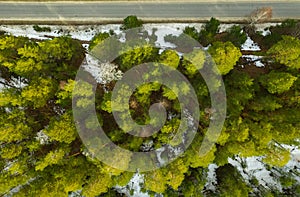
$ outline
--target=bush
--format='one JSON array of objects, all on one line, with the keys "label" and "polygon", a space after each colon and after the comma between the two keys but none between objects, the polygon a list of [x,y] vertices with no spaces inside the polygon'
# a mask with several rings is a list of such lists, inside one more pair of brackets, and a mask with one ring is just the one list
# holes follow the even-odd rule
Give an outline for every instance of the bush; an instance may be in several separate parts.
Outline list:
[{"label": "bush", "polygon": [[279,94],[289,90],[293,85],[297,78],[297,77],[294,76],[288,73],[282,72],[277,72],[273,70],[269,74],[261,76],[259,80],[262,85],[272,94],[278,93]]},{"label": "bush", "polygon": [[220,21],[212,17],[205,25],[204,29],[200,31],[200,43],[204,46],[208,46],[206,45],[210,44],[215,41],[215,36],[219,30]]},{"label": "bush", "polygon": [[137,16],[132,15],[127,17],[123,20],[123,24],[121,28],[123,30],[125,30],[134,28],[141,27],[143,24],[143,22],[137,18]]},{"label": "bush", "polygon": [[92,50],[95,46],[99,44],[106,39],[110,37],[110,34],[105,32],[103,33],[99,33],[97,34],[93,37],[89,46],[89,50]]},{"label": "bush", "polygon": [[233,26],[227,30],[227,34],[224,39],[226,39],[223,41],[229,41],[233,43],[236,47],[241,47],[242,43],[243,45],[247,39],[247,35],[246,34],[242,29],[240,26],[236,25]]},{"label": "bush", "polygon": [[51,32],[51,28],[49,27],[41,27],[37,25],[34,25],[33,28],[36,32]]},{"label": "bush", "polygon": [[198,31],[197,31],[195,27],[191,27],[187,26],[187,28],[186,26],[183,32],[184,33],[196,40],[198,41],[200,36]]}]

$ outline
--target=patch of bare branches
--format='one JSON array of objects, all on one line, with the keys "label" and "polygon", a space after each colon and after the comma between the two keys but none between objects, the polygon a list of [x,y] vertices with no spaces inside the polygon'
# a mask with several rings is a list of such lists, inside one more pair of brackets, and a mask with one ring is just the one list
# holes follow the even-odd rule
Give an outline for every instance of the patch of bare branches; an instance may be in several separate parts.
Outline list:
[{"label": "patch of bare branches", "polygon": [[251,13],[249,17],[249,21],[251,25],[253,24],[266,22],[267,21],[271,19],[272,17],[272,7],[262,7],[260,8],[259,8],[255,10]]}]

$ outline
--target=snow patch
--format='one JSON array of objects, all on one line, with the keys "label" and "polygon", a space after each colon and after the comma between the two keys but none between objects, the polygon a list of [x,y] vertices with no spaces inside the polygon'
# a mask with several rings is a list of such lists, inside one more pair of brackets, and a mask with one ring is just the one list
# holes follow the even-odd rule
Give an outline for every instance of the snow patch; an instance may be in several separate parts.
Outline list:
[{"label": "snow patch", "polygon": [[[37,32],[34,30],[32,25],[1,25],[0,27],[0,31],[4,31],[15,36],[25,36],[30,38],[42,40],[49,39],[49,37],[70,36],[75,39],[81,40],[84,41],[90,41],[97,33],[102,32],[108,32],[112,29],[116,34],[120,34],[121,32],[120,27],[122,26],[119,24],[108,24],[106,25],[83,25],[79,26],[53,25],[46,26],[51,28],[51,32]],[[41,25],[41,27],[45,27],[45,25]]]},{"label": "snow patch", "polygon": [[[230,158],[228,160],[229,163],[236,167],[246,181],[249,182],[249,181],[252,175],[253,176],[258,180],[260,184],[266,187],[271,186],[273,186],[281,190],[281,187],[275,179],[270,175],[270,171],[267,170],[264,164],[260,161],[262,157],[249,157],[247,158],[237,158],[237,160],[234,160]],[[241,163],[243,159],[246,164],[247,168],[242,168]],[[240,162],[237,161],[239,160]]]},{"label": "snow patch", "polygon": [[[117,185],[117,186],[114,187],[118,192],[127,195],[125,196],[136,197],[147,197],[151,196],[147,193],[143,193],[141,190],[142,187],[141,187],[144,183],[144,175],[137,173],[135,173],[133,177],[131,179],[127,185],[122,187]],[[130,192],[133,191],[133,194]]]},{"label": "snow patch", "polygon": [[260,61],[255,61],[254,63],[256,67],[264,67],[265,65]]},{"label": "snow patch", "polygon": [[51,141],[50,140],[49,136],[44,133],[42,129],[41,131],[39,131],[36,135],[35,139],[40,142],[41,145],[47,144]]},{"label": "snow patch", "polygon": [[243,45],[241,46],[241,50],[252,51],[258,51],[262,50],[260,48],[257,44],[258,43],[254,43],[254,42],[247,34],[247,39]]},{"label": "snow patch", "polygon": [[165,165],[167,161],[163,159],[161,155],[165,150],[166,149],[164,146],[156,150],[156,153],[158,154],[156,154],[158,162],[159,162],[159,166],[164,166]]},{"label": "snow patch", "polygon": [[118,80],[121,79],[123,74],[122,71],[118,70],[118,66],[114,64],[110,63],[100,63],[97,59],[92,56],[88,54],[86,56],[86,62],[82,65],[84,69],[92,75],[98,83],[102,84],[106,84],[114,80]]},{"label": "snow patch", "polygon": [[217,184],[216,173],[216,169],[219,167],[215,164],[210,164],[208,167],[207,177],[207,181],[205,185],[205,188],[208,190],[214,191],[216,190],[215,185]]},{"label": "snow patch", "polygon": [[226,30],[227,30],[233,26],[238,24],[220,24],[218,33],[226,32]]},{"label": "snow patch", "polygon": [[259,24],[255,24],[256,30],[256,31],[261,32],[263,36],[265,36],[271,34],[270,29],[269,31],[269,27],[279,25],[282,23],[261,23]]},{"label": "snow patch", "polygon": [[264,36],[271,34],[271,31],[268,29],[261,31],[261,34]]},{"label": "snow patch", "polygon": [[261,60],[263,57],[264,56],[249,55],[243,55],[242,57],[246,58],[248,62],[249,61],[254,63],[256,67],[262,67],[266,66],[261,62]]},{"label": "snow patch", "polygon": [[142,148],[140,148],[142,152],[144,152],[153,151],[153,147],[154,143],[152,140],[148,142],[144,142],[141,147]]}]

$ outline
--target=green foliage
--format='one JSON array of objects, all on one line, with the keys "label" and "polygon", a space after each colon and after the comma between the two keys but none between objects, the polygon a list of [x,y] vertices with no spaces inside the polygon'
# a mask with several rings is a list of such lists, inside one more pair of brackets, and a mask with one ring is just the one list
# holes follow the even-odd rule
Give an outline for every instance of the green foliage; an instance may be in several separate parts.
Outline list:
[{"label": "green foliage", "polygon": [[0,105],[1,107],[8,106],[18,106],[22,105],[22,101],[23,102],[21,97],[20,92],[19,90],[7,89],[3,89],[0,93]]},{"label": "green foliage", "polygon": [[110,37],[110,34],[105,32],[103,33],[99,33],[97,34],[93,37],[89,46],[89,50],[91,50],[97,45],[101,43],[106,39]]},{"label": "green foliage", "polygon": [[[73,73],[78,67],[80,65],[83,58],[83,52],[84,50],[80,43],[68,37],[62,37],[56,38],[37,43],[32,42],[27,39],[20,37],[7,36],[0,39],[0,61],[2,65],[9,69],[9,71],[21,76],[26,77],[33,78],[39,76],[44,76],[49,77],[49,75],[61,79],[67,75],[68,76],[73,75],[74,77],[76,73]],[[73,66],[68,66],[69,63]]]},{"label": "green foliage", "polygon": [[212,44],[213,45],[209,47],[208,51],[212,57],[217,66],[217,67],[219,70],[220,74],[224,75],[228,73],[233,69],[236,64],[236,63],[242,55],[239,49],[232,44],[230,41],[224,43],[220,42],[216,42]]},{"label": "green foliage", "polygon": [[254,99],[253,100],[249,106],[249,108],[255,111],[275,111],[277,109],[281,109],[279,108],[283,107],[280,103],[276,97],[272,97],[271,95],[265,95],[258,97]]},{"label": "green foliage", "polygon": [[145,183],[144,185],[145,189],[156,192],[157,193],[163,193],[166,189],[166,183],[167,181],[165,176],[162,171],[163,170],[157,170],[150,173],[147,173],[145,176]]},{"label": "green foliage", "polygon": [[97,196],[108,191],[108,188],[112,186],[112,181],[111,177],[107,174],[105,174],[97,173],[93,178],[89,180],[87,186],[85,186],[82,192],[82,195],[89,197],[92,197]]},{"label": "green foliage", "polygon": [[149,190],[158,193],[163,193],[166,189],[168,185],[172,188],[176,190],[177,190],[179,186],[182,182],[184,179],[184,175],[187,171],[188,169],[187,167],[181,159],[177,159],[169,165],[168,168],[161,168],[152,172],[149,172],[145,173],[145,181],[144,186],[146,190]]},{"label": "green foliage", "polygon": [[216,34],[219,30],[220,21],[219,21],[213,17],[205,24],[205,31],[210,32],[208,33]]},{"label": "green foliage", "polygon": [[103,97],[103,100],[101,104],[101,109],[109,113],[112,113],[111,102],[111,92],[107,93],[105,93]]},{"label": "green foliage", "polygon": [[[183,195],[186,196],[204,197],[203,191],[206,181],[207,172],[206,174],[207,169],[199,168],[195,169],[190,169],[188,174],[187,174],[183,183],[181,186]],[[194,180],[192,181],[186,181],[188,180]]]},{"label": "green foliage", "polygon": [[264,48],[269,49],[274,45],[280,41],[281,39],[282,41],[282,35],[278,34],[280,33],[273,32],[272,33],[265,36],[262,41],[262,44]]},{"label": "green foliage", "polygon": [[269,150],[265,156],[266,156],[263,160],[263,161],[272,166],[275,166],[282,167],[287,164],[290,159],[290,152],[287,150],[279,147],[273,146]]},{"label": "green foliage", "polygon": [[202,49],[194,49],[192,52],[184,55],[184,60],[182,65],[184,74],[188,75],[190,78],[196,75],[203,66],[206,59],[206,55]]},{"label": "green foliage", "polygon": [[264,122],[260,123],[253,123],[249,124],[250,132],[251,137],[254,138],[254,142],[256,143],[258,149],[264,147],[262,148],[268,147],[268,145],[271,141],[273,136],[272,135],[272,125],[269,123]]},{"label": "green foliage", "polygon": [[66,150],[62,148],[54,151],[51,151],[41,160],[36,163],[35,170],[38,171],[38,170],[43,171],[47,166],[56,165],[54,164],[59,164],[62,160],[66,153]]},{"label": "green foliage", "polygon": [[38,32],[51,32],[51,28],[49,27],[41,27],[37,25],[33,25],[33,29]]},{"label": "green foliage", "polygon": [[0,118],[1,122],[0,123],[0,141],[5,142],[14,142],[22,140],[28,137],[31,132],[32,129],[28,126],[28,119],[25,114],[24,111],[17,110],[13,110],[12,112],[5,114],[1,114]]},{"label": "green foliage", "polygon": [[196,135],[196,139],[194,139],[195,143],[193,143],[189,149],[187,151],[185,155],[186,155],[188,163],[189,163],[190,167],[195,168],[201,167],[206,168],[214,161],[215,157],[216,147],[214,146],[204,155],[200,155],[199,150],[200,150],[200,146],[199,145],[202,141],[201,137],[197,136]]},{"label": "green foliage", "polygon": [[168,66],[172,67],[176,69],[178,67],[180,60],[179,56],[178,55],[175,51],[171,50],[166,50],[162,52],[159,58],[159,62],[167,66]]},{"label": "green foliage", "polygon": [[248,125],[244,123],[242,118],[240,117],[237,118],[237,119],[229,123],[229,124],[226,129],[227,132],[223,132],[229,135],[228,140],[228,141],[232,141],[243,142],[247,140],[248,140],[249,136],[249,130],[250,130]]},{"label": "green foliage", "polygon": [[121,29],[126,30],[130,29],[135,28],[141,27],[143,24],[143,22],[135,16],[133,15],[129,16],[128,16],[123,20],[123,24],[121,28]]},{"label": "green foliage", "polygon": [[33,105],[34,108],[38,108],[42,107],[46,105],[48,100],[53,96],[55,89],[56,91],[55,86],[56,85],[51,79],[39,78],[34,81],[32,81],[29,85],[25,87],[21,93],[21,97],[26,101]]},{"label": "green foliage", "polygon": [[233,72],[229,73],[226,77],[224,83],[225,83],[227,98],[227,104],[228,114],[234,116],[239,117],[240,114],[246,104],[247,104],[249,100],[253,98],[254,94],[254,83],[252,78],[250,78],[248,74],[241,72],[240,72],[233,70]]},{"label": "green foliage", "polygon": [[203,46],[207,46],[209,44],[213,43],[215,40],[215,36],[219,30],[220,21],[212,17],[210,20],[211,21],[206,22],[204,29],[203,28],[200,32],[200,42]]},{"label": "green foliage", "polygon": [[271,47],[267,52],[268,55],[276,61],[289,67],[299,69],[300,67],[300,55],[299,57],[300,51],[300,40],[297,38],[290,36],[282,36],[283,40],[280,41]]},{"label": "green foliage", "polygon": [[194,39],[198,41],[200,36],[198,31],[197,31],[195,27],[193,27],[187,26],[183,31],[183,33],[187,34],[189,36]]},{"label": "green foliage", "polygon": [[216,170],[217,178],[218,183],[217,188],[220,193],[220,196],[225,197],[229,197],[233,196],[240,197],[248,196],[248,194],[251,190],[246,184],[243,180],[242,176],[239,173],[236,168],[229,164],[226,165],[221,167]]},{"label": "green foliage", "polygon": [[163,87],[163,96],[169,99],[170,100],[175,100],[177,97],[178,92],[177,90],[175,94],[173,90],[166,87]]},{"label": "green foliage", "polygon": [[72,97],[73,90],[76,82],[74,80],[70,79],[65,83],[66,82],[60,82],[62,83],[60,89],[62,90],[58,92],[57,91],[56,95],[58,98],[59,99],[55,102],[58,104],[61,104],[65,102],[67,101],[65,100],[70,100]]},{"label": "green foliage", "polygon": [[44,132],[49,136],[51,140],[55,140],[60,142],[64,142],[68,144],[75,140],[76,136],[76,128],[74,124],[72,114],[68,113],[65,113],[58,118],[60,119],[55,118],[55,117],[50,121],[49,126]]},{"label": "green foliage", "polygon": [[129,69],[134,66],[139,65],[143,63],[150,62],[155,62],[158,57],[158,53],[159,49],[157,48],[155,48],[149,44],[144,44],[143,47],[137,46],[138,47],[124,49],[124,53],[121,54],[120,59],[120,69],[123,71],[125,71]]},{"label": "green foliage", "polygon": [[9,145],[1,149],[1,153],[0,154],[2,158],[7,159],[12,159],[18,156],[22,153],[22,148],[23,148],[22,146],[18,146],[14,144],[9,144]]},{"label": "green foliage", "polygon": [[59,62],[64,60],[67,61],[71,61],[74,56],[74,54],[78,54],[76,52],[78,49],[78,43],[75,43],[71,38],[67,37],[58,37],[60,38],[55,38],[49,41],[45,42],[40,42],[39,45],[41,48],[42,53],[41,55],[45,56],[49,56],[50,54],[54,57],[52,61]]},{"label": "green foliage", "polygon": [[266,75],[261,76],[260,78],[260,82],[271,94],[275,94],[276,93],[280,94],[289,90],[293,85],[293,84],[297,79],[298,78],[288,73],[272,71]]},{"label": "green foliage", "polygon": [[227,33],[224,39],[224,41],[229,41],[237,47],[241,47],[242,43],[243,45],[247,39],[247,34],[242,30],[241,26],[237,25],[235,25],[231,27],[225,32]]},{"label": "green foliage", "polygon": [[283,28],[291,28],[296,27],[297,23],[297,21],[293,19],[287,19],[283,21],[279,26]]}]

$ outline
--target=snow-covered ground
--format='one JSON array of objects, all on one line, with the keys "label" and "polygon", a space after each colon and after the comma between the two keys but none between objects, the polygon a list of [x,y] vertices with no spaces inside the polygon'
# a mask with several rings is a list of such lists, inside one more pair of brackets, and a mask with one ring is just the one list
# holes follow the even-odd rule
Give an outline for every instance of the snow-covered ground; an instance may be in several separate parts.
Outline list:
[{"label": "snow-covered ground", "polygon": [[[108,32],[112,29],[117,35],[121,34],[121,29],[120,31],[121,24],[109,24],[105,25],[93,25],[75,26],[53,25],[41,25],[41,27],[50,27],[52,32],[37,32],[34,30],[32,25],[0,25],[0,31],[4,31],[16,36],[25,36],[31,38],[44,40],[42,39],[49,39],[49,36],[54,37],[62,36],[67,35],[71,36],[72,38],[84,41],[90,41],[94,35],[100,32]],[[161,29],[171,29],[177,31],[179,35],[186,26],[195,26],[199,30],[203,24],[196,24],[172,23],[167,24],[145,24],[144,27],[148,32],[151,36],[153,29],[159,30],[156,32],[157,36],[170,34],[166,31],[162,32]]]},{"label": "snow-covered ground", "polygon": [[246,58],[247,60],[254,63],[256,67],[262,67],[266,66],[261,62],[261,60],[263,57],[264,56],[250,55],[243,55],[242,57]]},{"label": "snow-covered ground", "polygon": [[[117,35],[121,33],[120,26],[121,28],[121,24],[108,24],[104,25],[81,25],[77,26],[57,25],[39,25],[42,27],[50,27],[52,32],[37,32],[34,30],[32,25],[0,25],[0,31],[4,31],[17,36],[26,36],[30,38],[41,39],[49,39],[49,36],[56,37],[65,35],[69,35],[73,38],[84,41],[88,41],[92,39],[94,35],[100,32],[108,32],[112,29]],[[190,24],[182,23],[169,23],[167,24],[154,23],[150,24],[143,24],[145,31],[146,29],[151,36],[153,29],[157,29],[156,35],[159,36],[170,34],[165,29],[172,29],[172,32],[177,31],[180,35],[186,26],[195,27],[199,31],[203,27],[204,23],[188,23]],[[269,31],[265,29],[272,25],[276,25],[278,23],[267,23],[265,24],[257,24],[257,31],[262,31],[264,35]],[[227,29],[231,27],[236,24],[221,24],[220,27],[219,32],[223,32]],[[159,38],[158,41],[162,41]]]},{"label": "snow-covered ground", "polygon": [[243,50],[246,51],[259,51],[261,50],[259,46],[258,47],[257,43],[253,43],[255,42],[247,35],[247,39],[243,45],[241,47],[242,52]]},{"label": "snow-covered ground", "polygon": [[51,28],[51,32],[37,32],[34,30],[32,25],[1,25],[0,27],[0,31],[4,31],[16,36],[25,36],[31,38],[45,40],[43,39],[48,39],[50,38],[46,36],[60,37],[58,36],[66,36],[68,35],[75,39],[81,40],[84,41],[90,41],[96,33],[101,32],[108,32],[112,30],[117,34],[121,33],[120,28],[121,24],[110,24],[106,25],[95,25],[73,26],[67,26],[51,25],[49,26],[41,25],[41,27],[49,27]]}]

